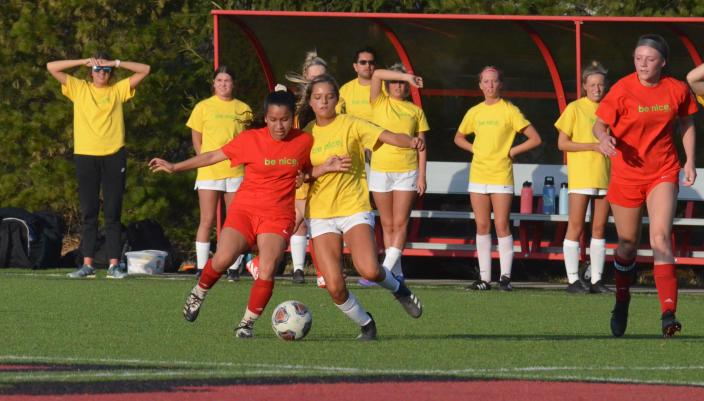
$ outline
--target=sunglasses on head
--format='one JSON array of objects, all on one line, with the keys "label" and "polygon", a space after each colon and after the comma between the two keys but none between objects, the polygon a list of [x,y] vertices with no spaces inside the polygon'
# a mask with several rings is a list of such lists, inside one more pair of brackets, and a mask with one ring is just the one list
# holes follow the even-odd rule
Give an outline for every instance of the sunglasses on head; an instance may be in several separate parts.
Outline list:
[{"label": "sunglasses on head", "polygon": [[106,73],[111,73],[112,71],[112,67],[106,66],[93,66],[92,69],[92,71],[97,73],[98,72],[103,71]]},{"label": "sunglasses on head", "polygon": [[374,64],[375,66],[375,61],[373,60],[368,60],[362,59],[357,61],[357,64],[363,65],[367,65],[368,64],[373,66]]}]

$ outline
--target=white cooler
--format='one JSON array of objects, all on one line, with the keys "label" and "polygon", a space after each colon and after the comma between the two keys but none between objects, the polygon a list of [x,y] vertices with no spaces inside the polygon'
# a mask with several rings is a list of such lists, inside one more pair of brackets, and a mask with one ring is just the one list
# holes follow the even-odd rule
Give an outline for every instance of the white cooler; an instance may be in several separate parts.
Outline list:
[{"label": "white cooler", "polygon": [[164,268],[165,260],[169,253],[159,250],[143,250],[137,251],[126,252],[125,255],[127,259],[127,273],[131,275],[148,274],[146,275],[161,274],[164,272]]}]

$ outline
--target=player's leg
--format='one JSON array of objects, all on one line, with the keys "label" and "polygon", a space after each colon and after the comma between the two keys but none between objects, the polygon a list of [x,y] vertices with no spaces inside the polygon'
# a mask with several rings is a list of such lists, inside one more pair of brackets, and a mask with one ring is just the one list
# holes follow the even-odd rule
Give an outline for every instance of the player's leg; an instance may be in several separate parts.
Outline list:
[{"label": "player's leg", "polygon": [[305,282],[304,272],[307,244],[307,227],[304,221],[304,215],[306,204],[306,199],[295,199],[295,231],[290,240],[290,248],[293,266],[292,281],[295,283],[301,284]]},{"label": "player's leg", "polygon": [[196,234],[195,248],[196,250],[196,264],[199,274],[202,272],[210,256],[210,238],[213,226],[215,222],[218,202],[223,192],[215,190],[197,188],[198,193],[200,216],[199,223]]},{"label": "player's leg", "polygon": [[583,232],[586,211],[590,198],[588,195],[577,193],[568,193],[569,207],[568,224],[563,245],[563,251],[565,267],[568,281],[568,285],[566,289],[567,293],[580,294],[588,292],[588,289],[579,278],[579,239]]},{"label": "player's leg", "polygon": [[480,273],[480,278],[472,284],[469,288],[477,290],[486,290],[490,289],[491,275],[491,216],[491,203],[490,196],[486,194],[471,192],[470,197],[471,206],[474,213],[476,226],[476,240],[477,256]]},{"label": "player's leg", "polygon": [[609,214],[609,204],[605,196],[598,196],[594,198],[594,208],[592,218],[592,234],[590,242],[590,255],[591,277],[590,293],[602,293],[613,292],[604,285],[602,279],[604,267],[606,249],[605,242],[605,229]]},{"label": "player's leg", "polygon": [[511,204],[513,199],[513,193],[493,193],[490,195],[492,207],[494,214],[494,224],[496,228],[501,273],[499,284],[499,289],[505,291],[512,291],[511,281],[512,265],[514,255],[513,246],[513,239],[510,228],[510,220],[509,220]]},{"label": "player's leg", "polygon": [[[393,196],[393,235],[391,245],[391,256],[389,261],[384,261],[384,266],[387,267],[393,262],[392,268],[390,269],[393,274],[402,280],[404,276],[401,263],[402,252],[405,247],[407,237],[407,233],[411,210],[417,197],[417,193],[415,189],[413,190],[395,190],[392,192]],[[387,249],[387,257],[389,257],[388,251]]]}]

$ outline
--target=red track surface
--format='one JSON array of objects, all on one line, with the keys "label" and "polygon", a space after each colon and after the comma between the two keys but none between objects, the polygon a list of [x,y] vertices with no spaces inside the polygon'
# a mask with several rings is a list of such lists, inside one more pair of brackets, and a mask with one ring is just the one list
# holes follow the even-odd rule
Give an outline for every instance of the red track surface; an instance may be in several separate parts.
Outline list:
[{"label": "red track surface", "polygon": [[418,381],[414,382],[398,382],[307,384],[269,384],[186,387],[174,387],[167,391],[136,393],[103,393],[47,395],[0,395],[1,401],[42,401],[46,400],[97,401],[216,401],[241,400],[262,401],[329,401],[375,401],[379,400],[390,401],[482,400],[501,401],[581,401],[585,400],[614,401],[638,401],[651,400],[684,401],[704,400],[704,388],[652,385],[518,381]]}]

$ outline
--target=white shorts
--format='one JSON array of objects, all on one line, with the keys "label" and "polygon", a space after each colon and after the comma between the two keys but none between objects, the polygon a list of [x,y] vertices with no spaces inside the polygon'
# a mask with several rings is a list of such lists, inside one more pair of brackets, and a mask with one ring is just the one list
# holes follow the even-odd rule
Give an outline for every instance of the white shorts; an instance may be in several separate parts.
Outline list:
[{"label": "white shorts", "polygon": [[362,212],[344,217],[322,218],[312,218],[307,220],[309,227],[309,233],[311,238],[314,238],[323,234],[329,233],[342,234],[348,231],[355,226],[361,224],[368,224],[373,230],[375,218],[373,212]]},{"label": "white shorts", "polygon": [[580,194],[584,195],[595,196],[605,196],[607,193],[607,189],[593,188],[580,188],[578,189],[572,189],[568,190],[568,193]]},{"label": "white shorts", "polygon": [[501,185],[485,184],[475,183],[469,182],[467,190],[471,193],[490,194],[494,193],[503,194],[514,194],[514,189],[513,185]]},{"label": "white shorts", "polygon": [[200,189],[218,191],[231,193],[233,192],[237,192],[243,180],[243,177],[237,177],[235,178],[228,178],[216,180],[199,180],[195,182],[194,190]]},{"label": "white shorts", "polygon": [[384,172],[371,170],[368,179],[368,186],[370,192],[410,191],[416,192],[417,188],[418,171],[414,170],[403,172]]}]

